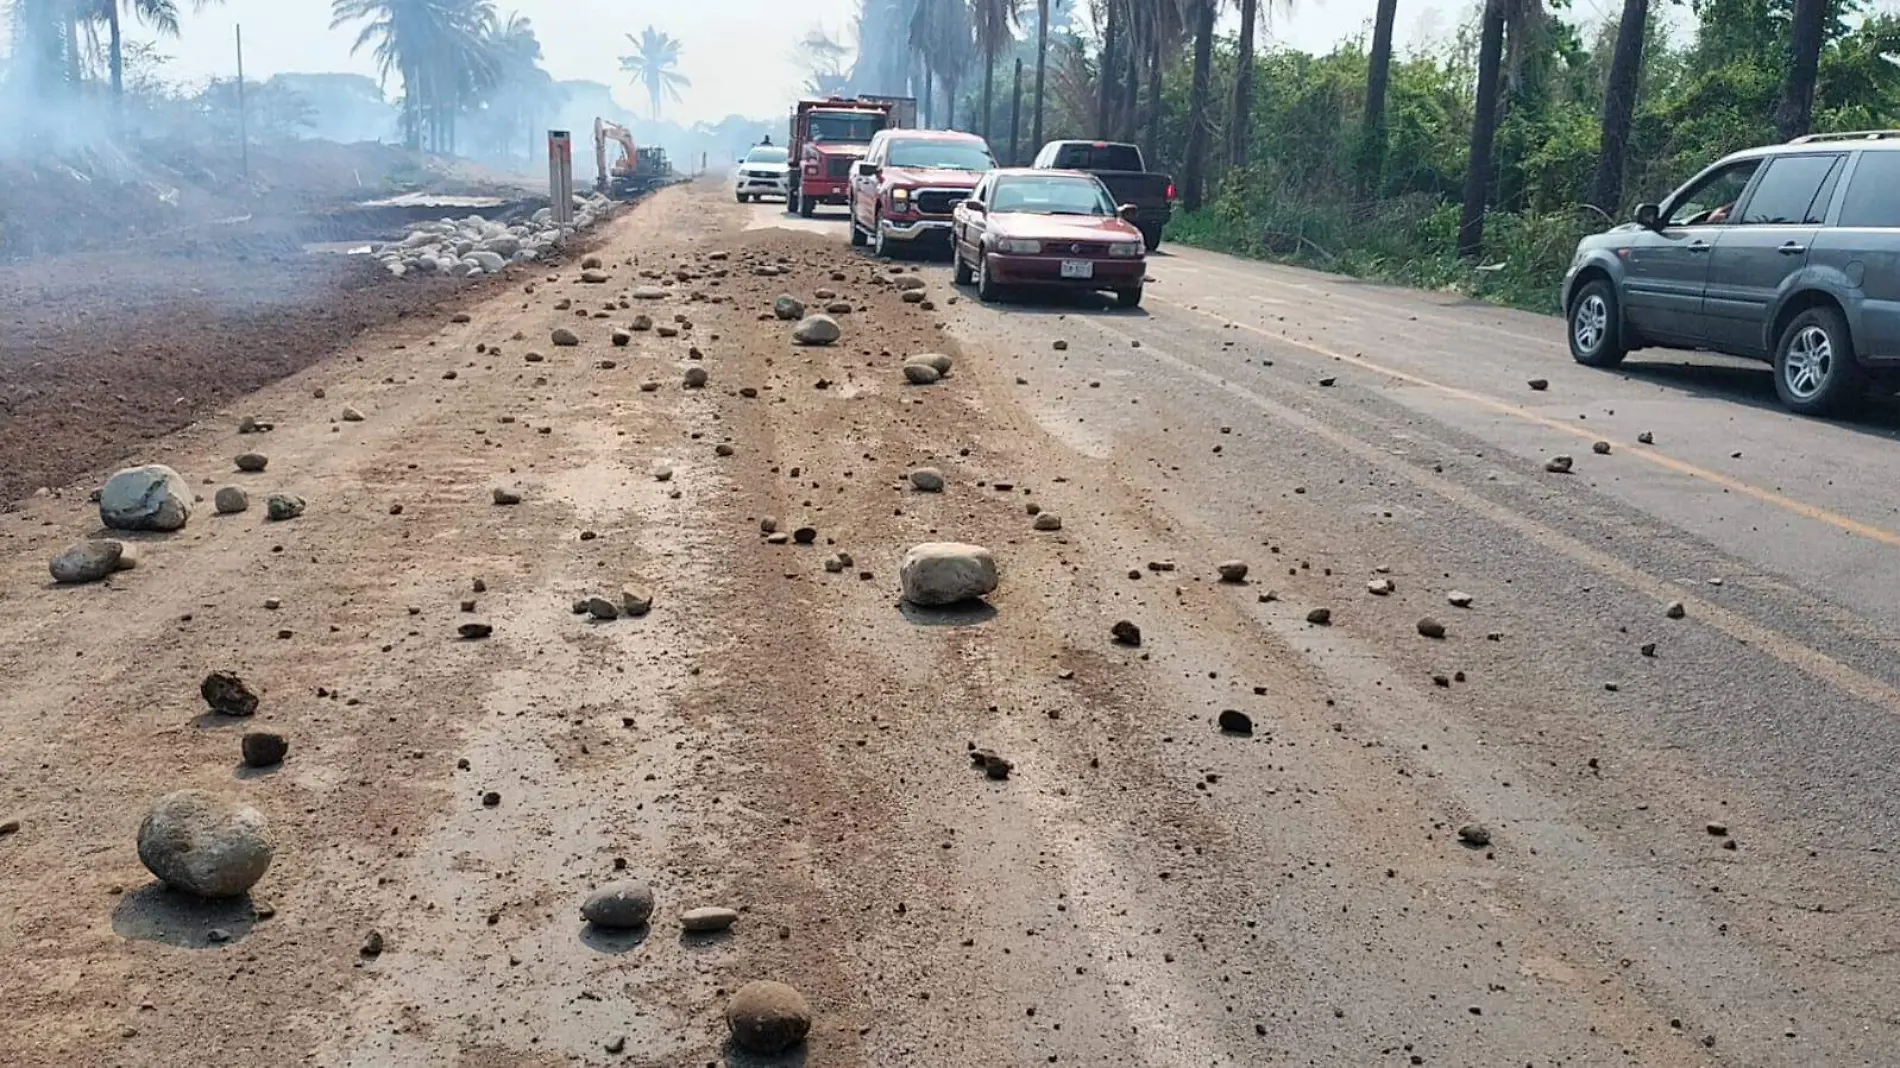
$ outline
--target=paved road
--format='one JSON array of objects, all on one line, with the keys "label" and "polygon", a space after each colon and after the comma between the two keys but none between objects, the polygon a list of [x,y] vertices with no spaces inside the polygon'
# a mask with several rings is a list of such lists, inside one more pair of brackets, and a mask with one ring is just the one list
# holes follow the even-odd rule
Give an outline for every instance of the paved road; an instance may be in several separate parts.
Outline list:
[{"label": "paved road", "polygon": [[[1517,871],[1554,923],[1581,929],[1674,1019],[1723,1020],[1710,1034],[1739,1063],[1882,1063],[1900,1058],[1900,1029],[1870,991],[1895,988],[1893,843],[1900,823],[1900,497],[1898,419],[1884,402],[1855,422],[1821,422],[1780,412],[1765,367],[1713,356],[1644,352],[1613,373],[1571,363],[1559,321],[1457,299],[1177,248],[1155,258],[1145,309],[1121,313],[1084,300],[1035,300],[984,308],[966,291],[952,313],[954,335],[1017,366],[1023,400],[1049,434],[1132,480],[1167,521],[1240,547],[1268,544],[1295,567],[1275,581],[1287,610],[1262,609],[1265,622],[1294,636],[1343,706],[1422,751],[1418,759],[1473,811],[1507,813],[1537,855]],[[1443,645],[1407,633],[1426,611],[1453,629]],[[1302,622],[1309,604],[1332,605],[1337,625],[1322,632]],[[1364,584],[1382,571],[1397,579],[1399,595],[1372,599]],[[1450,587],[1476,595],[1469,613],[1446,606]],[[1547,474],[1545,459],[1573,455],[1574,474]],[[1431,677],[1464,671],[1447,696]],[[1670,601],[1684,602],[1687,619],[1665,618]],[[755,210],[753,225],[774,225],[771,208]]]}]

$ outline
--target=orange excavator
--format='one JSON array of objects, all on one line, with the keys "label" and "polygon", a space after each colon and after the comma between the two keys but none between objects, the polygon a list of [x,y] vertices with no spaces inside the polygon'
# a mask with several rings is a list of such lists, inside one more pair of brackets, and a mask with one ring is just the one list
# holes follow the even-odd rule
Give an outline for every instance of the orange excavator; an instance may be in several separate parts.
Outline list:
[{"label": "orange excavator", "polygon": [[[613,199],[632,199],[648,192],[671,179],[672,170],[664,149],[657,147],[637,148],[631,133],[624,127],[597,117],[595,124],[595,151],[597,170],[597,190]],[[610,166],[607,159],[609,140],[617,142],[622,150],[619,159]]]}]

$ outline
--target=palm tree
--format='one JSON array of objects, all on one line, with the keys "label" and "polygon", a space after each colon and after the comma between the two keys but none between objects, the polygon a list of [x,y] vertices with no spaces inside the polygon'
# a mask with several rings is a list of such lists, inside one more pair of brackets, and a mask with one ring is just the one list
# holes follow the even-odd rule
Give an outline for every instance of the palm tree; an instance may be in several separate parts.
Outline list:
[{"label": "palm tree", "polygon": [[1819,54],[1823,44],[1824,30],[1830,4],[1827,0],[1794,0],[1791,28],[1790,59],[1775,116],[1776,130],[1783,141],[1809,133]]},{"label": "palm tree", "polygon": [[690,86],[690,81],[677,71],[682,43],[649,25],[638,38],[628,34],[628,39],[636,48],[636,53],[620,57],[621,69],[632,76],[635,83],[644,86],[650,101],[652,118],[659,119],[665,98],[678,102],[682,99],[680,90]]},{"label": "palm tree", "polygon": [[1609,69],[1602,110],[1600,152],[1592,184],[1591,203],[1608,215],[1617,212],[1620,206],[1627,148],[1641,72],[1643,46],[1647,25],[1648,0],[1625,0]]},{"label": "palm tree", "polygon": [[[124,64],[121,7],[162,35],[175,38],[181,35],[177,0],[89,0],[95,7],[90,18],[103,20],[108,26],[108,50],[112,93],[115,99],[122,101]],[[192,0],[193,11],[201,11],[212,3],[222,3],[224,0]]]},{"label": "palm tree", "polygon": [[975,18],[977,46],[984,59],[983,111],[980,132],[985,139],[990,138],[992,121],[994,68],[996,57],[1015,43],[1014,30],[1023,13],[1024,0],[973,0]]},{"label": "palm tree", "polygon": [[972,61],[975,49],[974,30],[968,0],[921,0],[913,16],[909,34],[910,44],[922,58],[926,73],[926,87],[932,78],[943,83],[946,103],[946,127],[954,127],[957,88],[962,75]]},{"label": "palm tree", "polygon": [[1221,0],[1180,0],[1185,19],[1191,25],[1194,39],[1192,77],[1189,99],[1189,124],[1182,183],[1182,204],[1187,211],[1199,210],[1203,203],[1208,147],[1210,138],[1211,68],[1213,32]]},{"label": "palm tree", "polygon": [[1383,171],[1387,134],[1385,119],[1385,101],[1389,78],[1397,0],[1378,0],[1368,64],[1366,96],[1361,128],[1361,156],[1359,170],[1361,192],[1368,193],[1375,191]]},{"label": "palm tree", "polygon": [[1499,86],[1507,5],[1513,0],[1486,0],[1482,18],[1472,132],[1458,239],[1458,254],[1465,257],[1475,257],[1482,252],[1484,213],[1489,189],[1494,139],[1499,118]]},{"label": "palm tree", "polygon": [[1255,29],[1258,16],[1258,0],[1240,0],[1241,23],[1236,56],[1236,70],[1228,127],[1228,160],[1230,166],[1238,168],[1246,164],[1250,148],[1252,85],[1254,71]]},{"label": "palm tree", "polygon": [[497,59],[489,51],[497,23],[493,0],[332,0],[333,29],[355,22],[365,22],[352,46],[352,54],[369,45],[385,82],[392,72],[402,77],[405,138],[411,148],[422,148],[425,125],[432,151],[454,151],[456,113],[494,79]]},{"label": "palm tree", "polygon": [[1043,141],[1043,129],[1045,98],[1045,78],[1049,38],[1048,27],[1050,11],[1050,0],[1037,0],[1038,7],[1037,26],[1037,44],[1034,95],[1034,108],[1032,149],[1039,152]]}]

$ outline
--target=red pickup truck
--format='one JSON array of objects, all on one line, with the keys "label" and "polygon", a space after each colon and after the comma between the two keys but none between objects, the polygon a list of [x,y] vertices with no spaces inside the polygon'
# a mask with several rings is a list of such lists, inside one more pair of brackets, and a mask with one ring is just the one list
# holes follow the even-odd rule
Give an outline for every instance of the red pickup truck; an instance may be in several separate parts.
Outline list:
[{"label": "red pickup truck", "polygon": [[860,246],[871,242],[879,255],[928,243],[934,251],[947,251],[955,209],[996,164],[985,140],[975,135],[952,131],[888,130],[876,135],[864,159],[854,167],[849,197],[851,245]]}]

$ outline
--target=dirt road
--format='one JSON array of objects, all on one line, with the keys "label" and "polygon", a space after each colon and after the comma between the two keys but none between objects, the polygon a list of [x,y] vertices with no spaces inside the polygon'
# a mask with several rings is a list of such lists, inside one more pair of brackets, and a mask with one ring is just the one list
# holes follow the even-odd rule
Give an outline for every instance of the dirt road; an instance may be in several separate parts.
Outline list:
[{"label": "dirt road", "polygon": [[[464,325],[438,320],[379,334],[134,457],[177,466],[207,497],[184,532],[139,543],[140,565],[100,586],[50,587],[45,560],[98,525],[83,484],[0,518],[0,822],[0,936],[15,950],[0,986],[0,1062],[28,1065],[342,1065],[629,1065],[1892,1064],[1900,1055],[1894,1012],[1896,659],[1885,468],[1812,462],[1839,441],[1869,458],[1892,447],[1867,429],[1791,422],[1651,378],[1567,368],[1545,322],[1189,253],[1156,258],[1148,312],[953,301],[945,270],[920,264],[930,302],[903,304],[890,267],[846,249],[843,237],[702,187],[669,191],[615,222],[602,250],[612,282],[585,286],[574,268],[489,299]],[[146,806],[185,785],[231,792],[270,816],[277,859],[248,903],[192,908],[154,887],[133,849]],[[945,538],[989,545],[1004,571],[990,611],[931,617],[898,607],[897,562],[909,544]],[[757,977],[796,984],[816,1013],[810,1041],[790,1057],[760,1063],[724,1047],[726,997]],[[651,883],[660,906],[650,930],[616,941],[583,926],[577,907],[596,886],[631,877]],[[801,349],[769,309],[778,293],[851,303],[838,345]],[[212,516],[207,498],[222,484],[305,495],[303,517]],[[233,669],[264,691],[254,722],[205,715],[198,680]],[[594,623],[569,606],[630,587],[652,593],[651,615]],[[238,734],[279,729],[292,746],[280,771],[241,771]],[[703,904],[741,910],[727,935],[682,935],[677,914]],[[941,384],[905,386],[903,357],[933,350],[956,360]],[[610,346],[609,331],[642,311],[680,335]],[[904,476],[922,464],[944,471],[944,493],[917,493]],[[1001,782],[971,765],[972,745],[1014,762]],[[811,546],[768,538],[765,521],[816,531]],[[233,455],[267,451],[265,474],[234,474]],[[1217,729],[1223,709],[1251,716],[1251,738]],[[666,297],[617,306],[622,291],[664,283]],[[1578,453],[1575,475],[1543,472],[1556,450]],[[274,421],[270,435],[238,438],[243,414]],[[1245,584],[1216,581],[1226,559],[1251,565]],[[1117,620],[1140,626],[1139,648],[1110,641]],[[1765,469],[1717,462],[1762,445]]]}]

